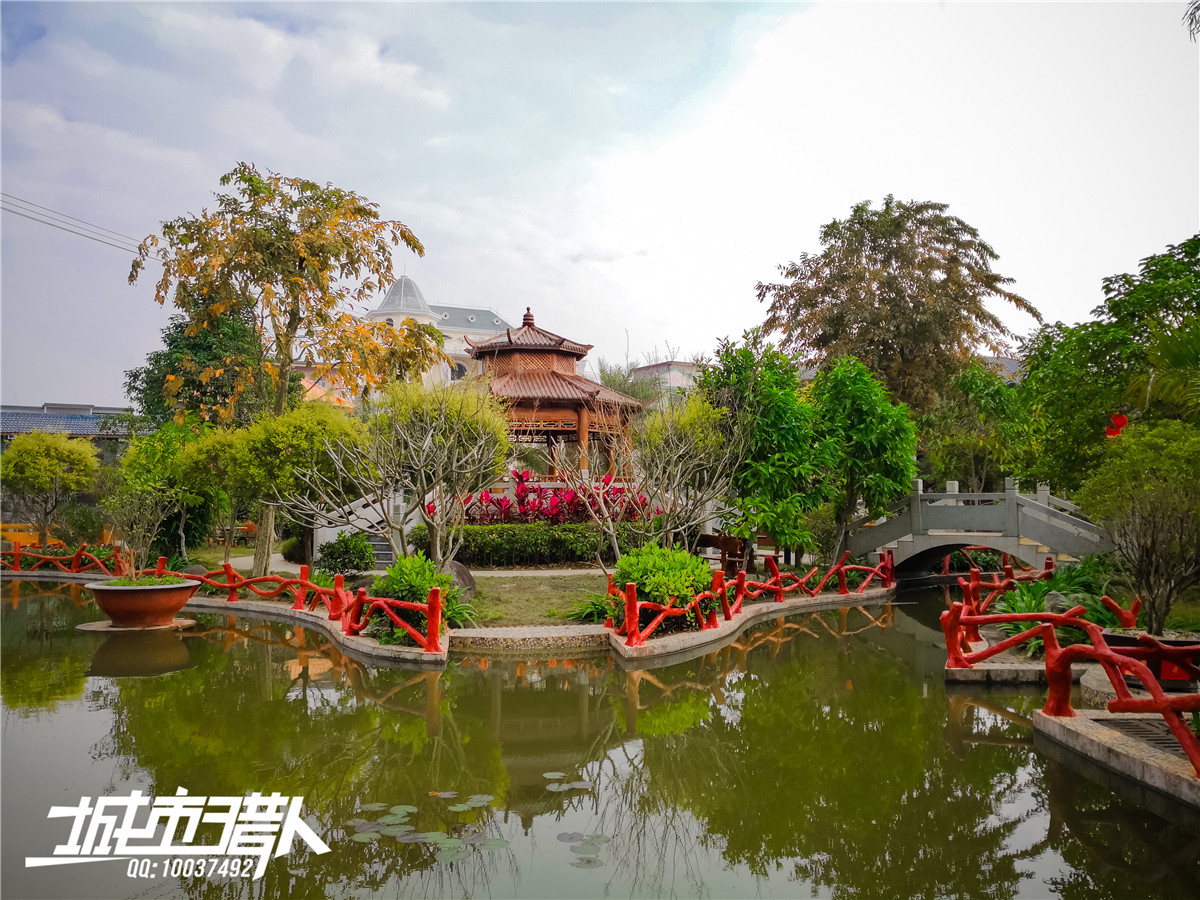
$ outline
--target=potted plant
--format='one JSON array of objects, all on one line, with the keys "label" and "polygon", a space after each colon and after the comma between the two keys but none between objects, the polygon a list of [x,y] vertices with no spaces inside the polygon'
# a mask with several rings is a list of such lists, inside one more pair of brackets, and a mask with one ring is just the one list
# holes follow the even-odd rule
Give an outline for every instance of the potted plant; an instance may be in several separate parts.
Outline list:
[{"label": "potted plant", "polygon": [[174,575],[139,574],[146,566],[152,543],[161,524],[175,506],[175,498],[157,485],[140,482],[123,472],[119,482],[104,501],[105,510],[122,537],[121,554],[128,573],[123,577],[88,584],[98,605],[115,626],[127,628],[149,628],[170,626],[176,616],[199,587],[199,582]]}]

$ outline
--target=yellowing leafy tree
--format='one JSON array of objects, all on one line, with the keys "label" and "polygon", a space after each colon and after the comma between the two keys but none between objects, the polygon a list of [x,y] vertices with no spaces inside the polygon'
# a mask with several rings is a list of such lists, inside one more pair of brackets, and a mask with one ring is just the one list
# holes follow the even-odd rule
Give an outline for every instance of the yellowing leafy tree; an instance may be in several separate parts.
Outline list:
[{"label": "yellowing leafy tree", "polygon": [[[377,205],[352,192],[307,180],[260,172],[252,164],[240,163],[220,180],[234,192],[216,194],[217,208],[163,222],[161,238],[152,234],[142,243],[130,273],[130,283],[136,282],[149,258],[157,258],[163,267],[154,295],[160,305],[169,300],[189,317],[192,334],[215,326],[221,317],[250,310],[262,338],[267,372],[274,388],[274,414],[282,414],[286,407],[289,372],[310,356],[317,365],[315,374],[337,389],[356,394],[394,378],[408,378],[440,359],[440,333],[407,319],[399,329],[358,319],[351,310],[377,293],[392,277],[391,246],[402,244],[421,256],[425,250],[410,229],[400,221],[381,220]],[[195,377],[220,377],[222,365],[215,361]]]},{"label": "yellowing leafy tree", "polygon": [[[160,305],[169,300],[189,317],[192,334],[213,327],[226,316],[249,312],[259,332],[264,356],[262,369],[271,382],[274,415],[282,415],[287,406],[290,373],[302,362],[315,362],[315,376],[333,388],[356,396],[394,379],[409,379],[442,358],[440,332],[406,318],[399,328],[361,321],[352,312],[392,280],[392,246],[402,244],[421,256],[424,249],[409,227],[398,221],[381,219],[377,205],[350,191],[259,170],[252,164],[240,163],[220,180],[232,192],[216,194],[217,208],[163,222],[161,238],[152,234],[141,244],[129,277],[135,283],[149,258],[156,257],[163,267],[154,295]],[[274,511],[268,506],[260,514],[255,574],[265,574],[274,530]],[[215,361],[192,375],[201,381],[222,376],[231,360]],[[243,367],[236,385],[243,391],[256,370]],[[241,391],[233,390],[229,402],[236,403]]]}]

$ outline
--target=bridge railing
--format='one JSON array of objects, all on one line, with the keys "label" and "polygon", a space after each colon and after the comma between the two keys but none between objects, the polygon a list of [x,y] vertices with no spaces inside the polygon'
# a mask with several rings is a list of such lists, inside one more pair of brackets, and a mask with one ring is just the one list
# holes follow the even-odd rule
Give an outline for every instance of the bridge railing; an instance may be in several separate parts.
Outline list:
[{"label": "bridge railing", "polygon": [[967,534],[993,534],[1010,541],[1026,539],[1076,557],[1109,549],[1109,541],[1101,529],[1082,516],[1079,507],[1069,501],[1051,495],[1047,486],[1040,484],[1035,494],[1020,494],[1014,480],[1006,479],[1005,492],[959,493],[956,482],[949,482],[946,492],[925,492],[921,479],[916,479],[911,494],[892,507],[885,516],[877,518],[866,517],[851,523],[850,547],[857,554],[887,546],[910,537],[959,532]]}]

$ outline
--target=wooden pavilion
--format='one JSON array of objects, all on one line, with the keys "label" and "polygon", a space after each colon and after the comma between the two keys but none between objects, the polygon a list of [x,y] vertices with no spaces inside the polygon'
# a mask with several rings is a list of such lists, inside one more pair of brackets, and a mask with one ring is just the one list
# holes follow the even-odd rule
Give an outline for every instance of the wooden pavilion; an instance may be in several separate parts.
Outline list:
[{"label": "wooden pavilion", "polygon": [[[588,469],[588,445],[594,440],[601,444],[616,441],[628,445],[629,417],[642,408],[641,402],[604,386],[579,374],[578,363],[592,347],[552,333],[536,326],[532,312],[527,308],[520,328],[507,330],[481,343],[467,339],[470,357],[480,360],[492,394],[507,401],[509,426],[515,440],[548,444],[552,478],[556,474],[557,444],[577,443],[580,469]],[[610,472],[612,452],[608,455]]]}]

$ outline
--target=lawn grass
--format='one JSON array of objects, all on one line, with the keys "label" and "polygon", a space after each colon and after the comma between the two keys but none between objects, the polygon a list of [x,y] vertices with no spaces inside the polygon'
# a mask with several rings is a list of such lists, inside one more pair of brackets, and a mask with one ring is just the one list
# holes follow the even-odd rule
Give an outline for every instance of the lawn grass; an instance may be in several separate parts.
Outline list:
[{"label": "lawn grass", "polygon": [[598,571],[590,574],[503,577],[499,576],[477,576],[477,594],[472,602],[476,608],[475,623],[481,626],[503,625],[568,624],[565,615],[574,608],[575,602],[586,599],[586,592],[603,593],[606,588],[606,578]]}]

